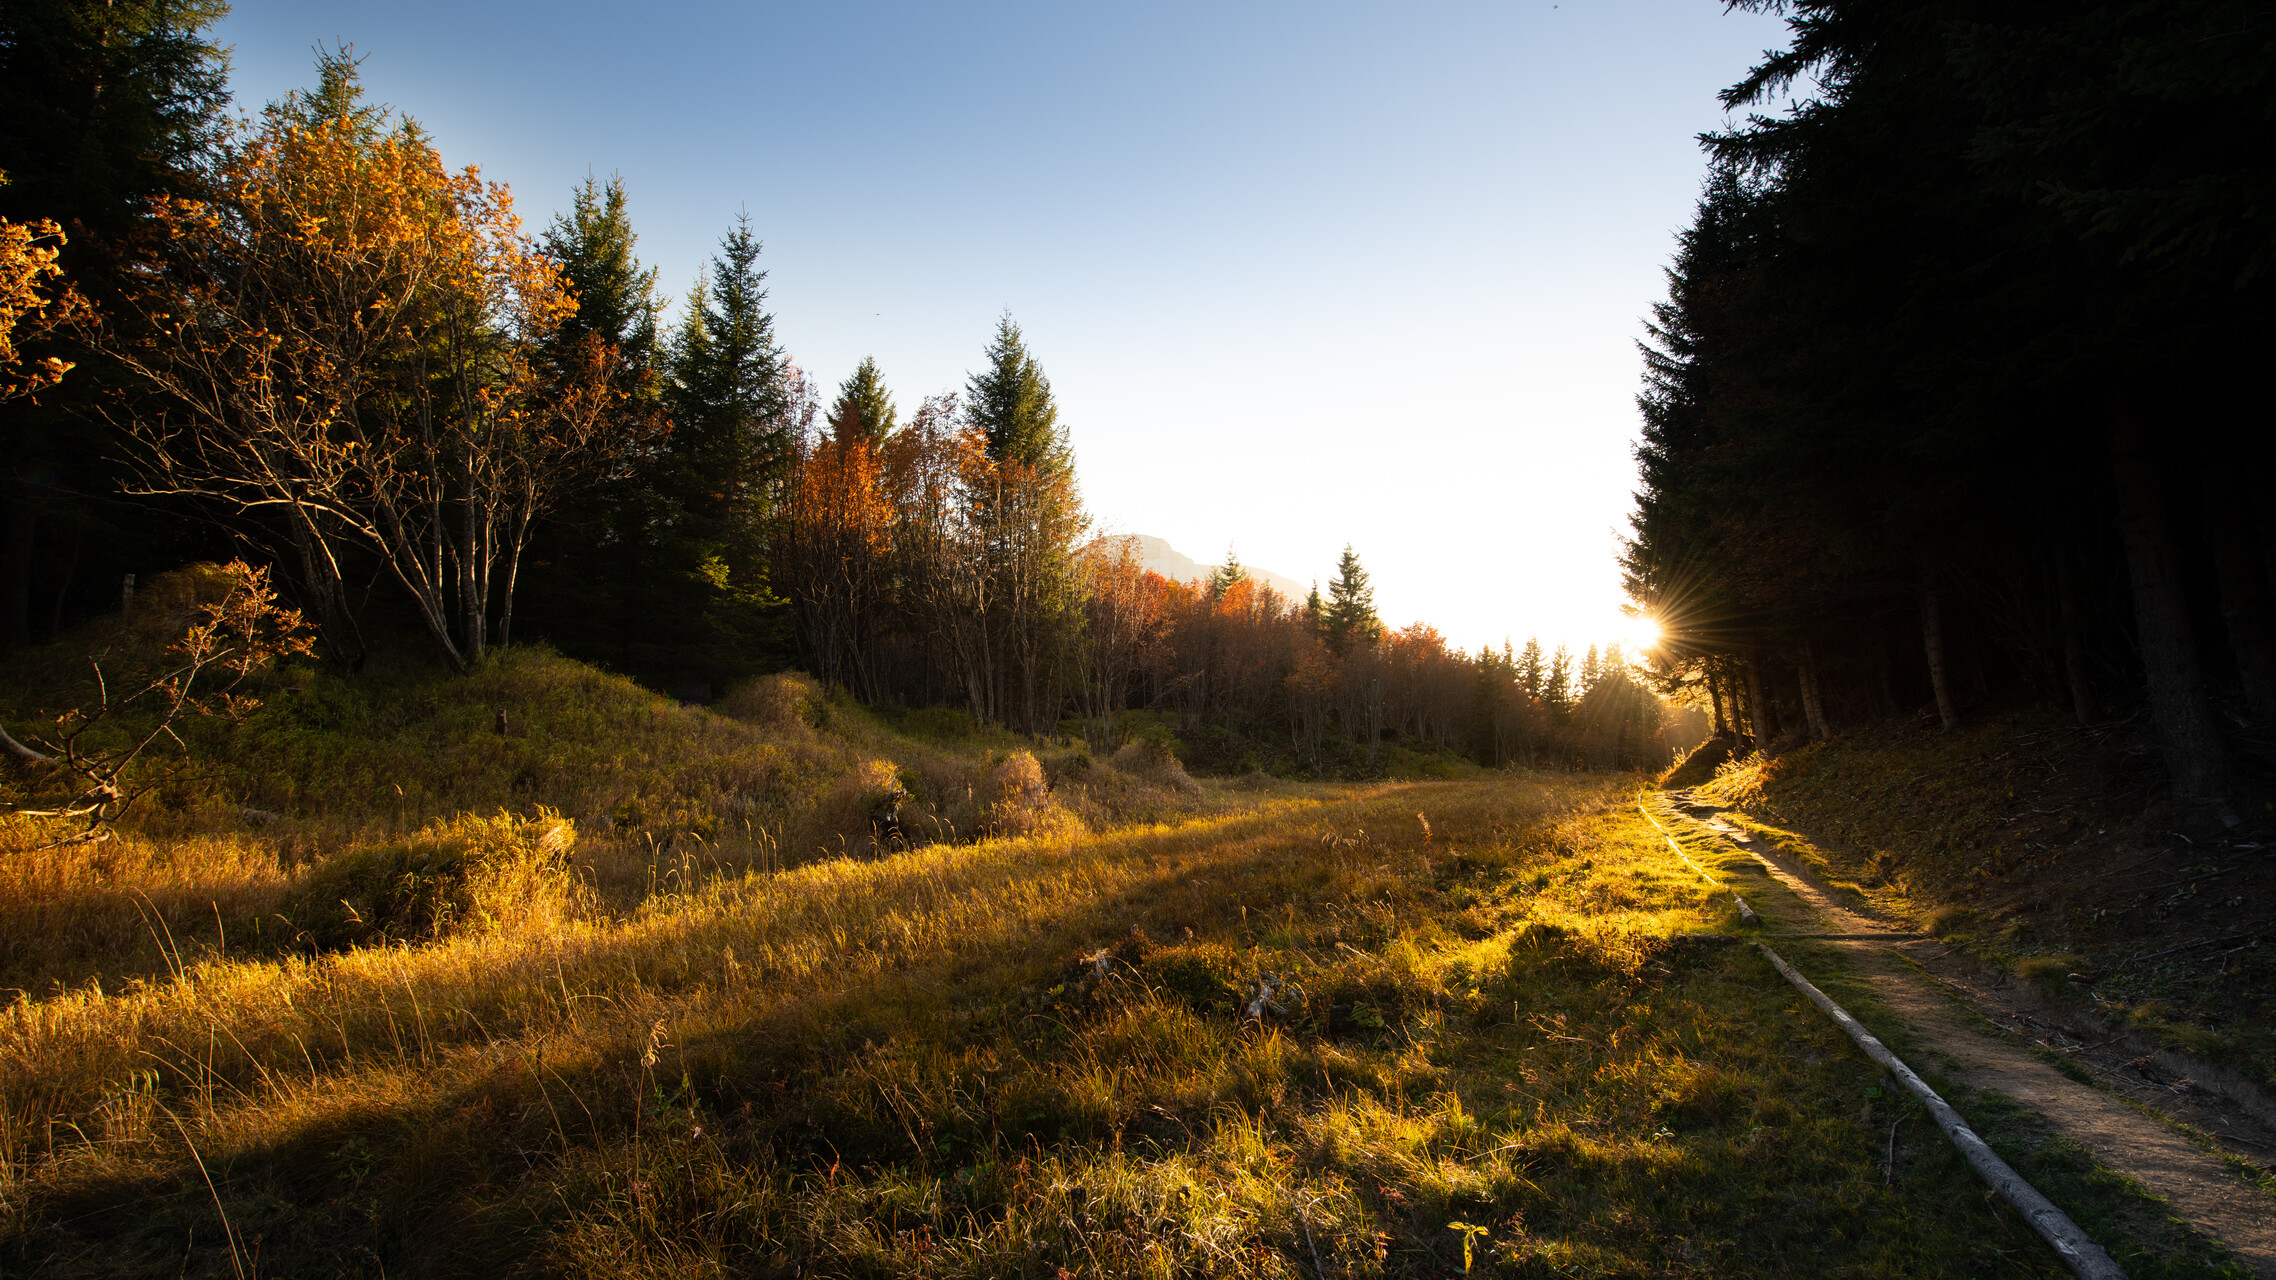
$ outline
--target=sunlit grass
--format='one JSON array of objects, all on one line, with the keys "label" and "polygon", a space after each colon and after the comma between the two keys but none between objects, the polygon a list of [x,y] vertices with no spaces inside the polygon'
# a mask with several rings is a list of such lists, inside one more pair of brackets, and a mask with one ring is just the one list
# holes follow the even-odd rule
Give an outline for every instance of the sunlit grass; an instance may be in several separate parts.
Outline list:
[{"label": "sunlit grass", "polygon": [[10,1255],[74,1275],[180,1266],[227,1272],[227,1240],[255,1240],[276,1266],[350,1274],[527,1269],[563,1274],[1408,1275],[1460,1270],[1463,1222],[1478,1225],[1477,1266],[1505,1273],[1997,1274],[2034,1248],[1983,1208],[1955,1162],[1932,1150],[1894,1187],[1882,1187],[1871,1069],[1741,952],[1671,944],[1672,934],[1727,925],[1726,908],[1659,849],[1620,781],[1516,778],[1485,782],[1214,794],[1215,813],[790,866],[691,865],[630,904],[314,955],[197,954],[146,979],[17,1000],[0,1029],[0,1199]]},{"label": "sunlit grass", "polygon": [[542,651],[507,651],[469,677],[287,674],[244,739],[201,746],[214,768],[106,847],[45,850],[36,826],[0,829],[0,1126],[0,1271],[51,1274],[1073,1275],[1442,1276],[1463,1266],[1504,1274],[1995,1274],[2039,1269],[2038,1245],[1983,1205],[1954,1158],[1931,1147],[1884,1186],[1886,1109],[1871,1071],[1749,952],[1675,940],[1733,926],[1730,904],[1667,855],[1625,779],[1513,774],[1414,785],[1193,781],[1169,757],[1031,745],[944,712],[874,714],[789,676],[748,686],[714,709],[684,708]]}]

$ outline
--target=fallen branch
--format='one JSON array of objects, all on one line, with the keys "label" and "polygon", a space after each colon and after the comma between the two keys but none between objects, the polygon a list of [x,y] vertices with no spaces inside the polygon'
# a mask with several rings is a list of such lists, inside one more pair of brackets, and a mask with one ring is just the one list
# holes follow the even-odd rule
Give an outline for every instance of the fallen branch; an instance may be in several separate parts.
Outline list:
[{"label": "fallen branch", "polygon": [[55,763],[54,757],[42,753],[20,742],[7,732],[4,726],[0,726],[0,749],[5,749],[7,753],[32,764],[51,765]]},{"label": "fallen branch", "polygon": [[2128,958],[2112,968],[2112,973],[2134,964],[2182,952],[2247,940],[2256,941],[2262,935],[2249,933],[2241,933],[2212,939],[2206,939],[2169,948],[2160,951]]},{"label": "fallen branch", "polygon": [[2151,894],[2193,883],[2198,881],[2227,875],[2243,869],[2243,863],[2239,865],[2219,870],[2130,891],[2137,894]]},{"label": "fallen branch", "polygon": [[2126,1273],[2063,1212],[1998,1156],[1951,1106],[1880,1041],[1767,945],[1755,944],[1785,978],[1840,1027],[1866,1055],[1890,1073],[1921,1102],[1978,1175],[2023,1216],[2083,1280],[2126,1280]]},{"label": "fallen branch", "polygon": [[[1638,809],[1662,836],[1665,841],[1681,860],[1695,870],[1710,883],[1719,888],[1728,888],[1723,883],[1687,855],[1672,835],[1654,819],[1646,806],[1639,802]],[[1735,890],[1730,895],[1744,924],[1760,924],[1760,917]]]}]

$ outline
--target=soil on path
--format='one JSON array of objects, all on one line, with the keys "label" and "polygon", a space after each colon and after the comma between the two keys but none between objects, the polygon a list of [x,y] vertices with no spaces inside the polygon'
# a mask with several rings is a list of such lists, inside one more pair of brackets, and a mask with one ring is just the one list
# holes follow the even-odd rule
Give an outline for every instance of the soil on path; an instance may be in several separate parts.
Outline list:
[{"label": "soil on path", "polygon": [[[2175,1214],[2264,1276],[2276,1280],[2276,1199],[2251,1185],[2224,1161],[2141,1108],[2172,1116],[2240,1145],[2276,1152],[2276,1131],[2216,1098],[2133,1062],[2117,1067],[2078,1034],[2042,1021],[2017,1005],[1936,940],[1909,933],[1842,903],[1798,861],[1721,819],[1722,808],[1679,791],[1650,807],[1670,830],[1708,833],[1753,857],[1786,894],[1748,892],[1769,934],[1864,935],[1815,939],[1809,944],[1840,949],[1851,971],[1871,983],[1891,1013],[1905,1022],[1932,1056],[1932,1067],[1972,1088],[2002,1094],[2043,1117],[2056,1132],[2092,1152],[2100,1166],[2135,1179],[2168,1202]],[[2065,1054],[2104,1088],[2077,1081],[2032,1053],[2032,1042]]]}]

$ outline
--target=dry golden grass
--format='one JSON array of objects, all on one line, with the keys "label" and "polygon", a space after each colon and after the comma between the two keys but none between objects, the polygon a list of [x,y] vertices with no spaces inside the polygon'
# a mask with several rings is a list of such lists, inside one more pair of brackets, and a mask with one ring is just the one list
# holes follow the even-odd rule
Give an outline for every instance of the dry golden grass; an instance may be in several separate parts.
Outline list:
[{"label": "dry golden grass", "polygon": [[[104,849],[40,853],[30,827],[0,831],[0,923],[26,925],[0,956],[17,994],[0,1015],[0,1272],[48,1275],[1387,1276],[1458,1274],[1467,1222],[1478,1268],[1503,1274],[2044,1275],[2035,1240],[1989,1208],[1941,1144],[1914,1141],[1892,1186],[1880,1164],[1896,1098],[1752,953],[1670,940],[1730,919],[1632,811],[1630,781],[1538,776],[1364,787],[1192,780],[1147,757],[1104,763],[920,715],[875,716],[789,677],[753,685],[714,710],[680,708],[546,653],[516,652],[461,681],[381,673],[360,686],[296,672],[212,782]],[[880,840],[875,815],[897,802],[905,840]],[[247,826],[241,802],[283,815]]]},{"label": "dry golden grass", "polygon": [[[1455,1219],[1486,1225],[1480,1264],[1506,1273],[1781,1272],[1804,1257],[1850,1274],[1978,1274],[2021,1246],[1947,1169],[1881,1189],[1869,1068],[1733,954],[1669,948],[1668,934],[1719,919],[1701,888],[1615,824],[1618,784],[1513,780],[1265,795],[1225,791],[1214,814],[1096,834],[1070,831],[690,878],[631,908],[303,958],[208,956],[158,981],[17,1002],[0,1031],[0,1196],[8,1254],[64,1274],[229,1270],[232,1255],[278,1271],[615,1275],[1442,1274],[1460,1263]],[[1946,1221],[1956,1212],[1998,1243],[1987,1252]]]}]

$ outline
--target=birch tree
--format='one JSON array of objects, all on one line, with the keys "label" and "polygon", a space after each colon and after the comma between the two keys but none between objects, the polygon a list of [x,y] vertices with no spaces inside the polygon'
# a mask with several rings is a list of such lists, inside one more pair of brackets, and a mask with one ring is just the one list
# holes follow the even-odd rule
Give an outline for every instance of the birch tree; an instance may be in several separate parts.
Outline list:
[{"label": "birch tree", "polygon": [[480,660],[494,630],[506,635],[521,552],[539,515],[564,494],[600,477],[610,450],[611,349],[587,343],[570,360],[538,357],[576,304],[555,268],[522,233],[508,189],[469,169],[453,172],[410,121],[382,131],[349,94],[339,103],[270,113],[265,126],[225,148],[209,199],[166,198],[153,207],[167,241],[128,295],[140,321],[108,349],[160,394],[158,411],[122,420],[143,493],[189,497],[291,556],[328,645],[352,667],[364,652],[348,593],[353,559],[369,555],[406,590],[442,656],[461,671]]}]

